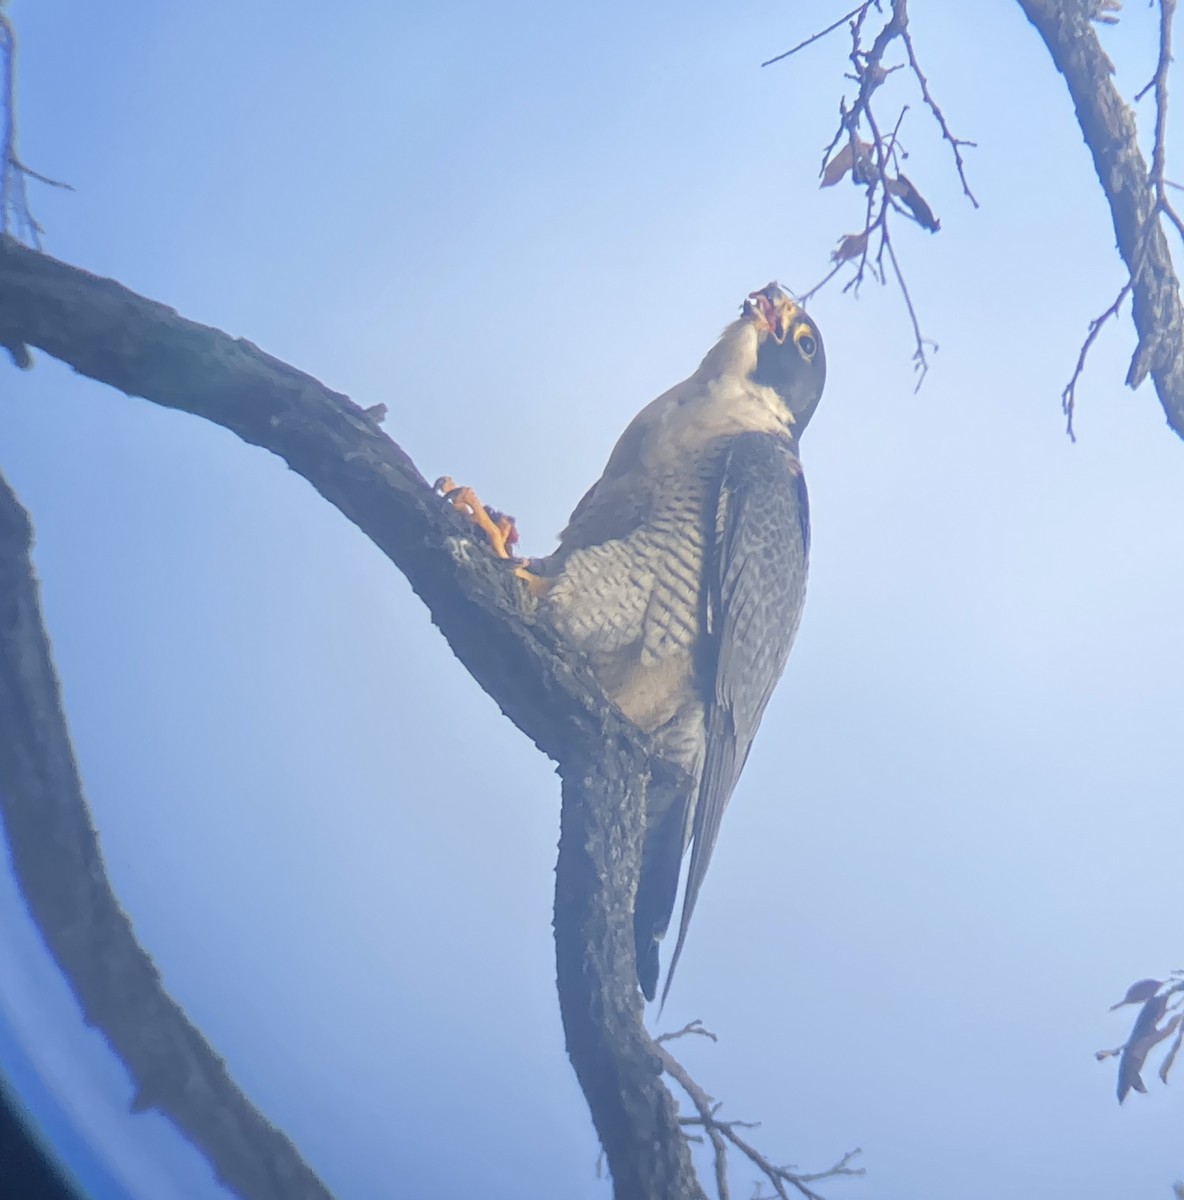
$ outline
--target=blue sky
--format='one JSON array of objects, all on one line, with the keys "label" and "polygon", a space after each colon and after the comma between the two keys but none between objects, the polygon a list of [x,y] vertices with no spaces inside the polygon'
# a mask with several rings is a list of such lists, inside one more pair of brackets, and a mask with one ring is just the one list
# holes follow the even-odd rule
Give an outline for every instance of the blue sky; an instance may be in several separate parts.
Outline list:
[{"label": "blue sky", "polygon": [[[1132,344],[1126,316],[1098,338],[1079,397],[1078,445],[1065,439],[1058,401],[1086,328],[1124,281],[1107,212],[1063,87],[1018,7],[913,4],[915,45],[953,129],[966,138],[978,212],[963,200],[952,164],[903,77],[909,173],[943,221],[940,235],[902,227],[897,242],[925,333],[942,347],[914,396],[908,318],[892,290],[826,291],[811,306],[828,344],[829,387],[802,446],[814,517],[810,592],[798,642],[727,818],[662,1028],[701,1017],[722,1040],[685,1048],[690,1067],[733,1116],[761,1119],[760,1146],[809,1170],[861,1145],[868,1178],[831,1185],[832,1197],[985,1200],[999,1193],[1162,1197],[1183,1173],[1182,1082],[1116,1106],[1113,1066],[1092,1061],[1128,1024],[1105,1010],[1132,980],[1181,965],[1170,866],[1184,841],[1179,795],[1183,459],[1151,393],[1121,387]],[[345,4],[11,4],[20,40],[21,155],[78,191],[34,194],[50,252],[262,346],[366,404],[388,404],[388,429],[430,478],[449,472],[518,517],[526,553],[544,553],[633,412],[694,368],[746,293],[772,277],[803,291],[824,274],[831,246],[862,219],[858,192],[815,187],[841,89],[842,35],[764,72],[757,65],[845,11],[844,6]],[[608,1197],[586,1111],[563,1054],[549,931],[559,791],[552,771],[458,667],[400,576],[358,532],[277,461],[214,428],[87,382],[41,355],[33,373],[0,372],[0,463],[34,518],[44,603],[83,777],[113,884],[167,986],[262,1108],[343,1200],[387,1195],[393,1163],[405,1194]],[[24,1057],[143,1196],[155,1169],[201,1175],[160,1122],[123,1114],[131,1089],[55,984],[7,883],[0,891],[0,1003]],[[1106,37],[1129,97],[1154,69],[1154,12],[1133,5]]]}]

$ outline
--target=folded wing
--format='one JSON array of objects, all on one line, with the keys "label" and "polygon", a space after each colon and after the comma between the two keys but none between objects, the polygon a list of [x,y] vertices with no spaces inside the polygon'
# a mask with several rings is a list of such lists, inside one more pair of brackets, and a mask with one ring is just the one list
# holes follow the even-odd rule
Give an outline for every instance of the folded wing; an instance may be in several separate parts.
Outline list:
[{"label": "folded wing", "polygon": [[663,988],[663,999],[668,993],[719,831],[720,820],[743,768],[765,708],[786,663],[798,627],[805,596],[809,542],[808,498],[800,465],[790,440],[771,434],[750,432],[736,435],[723,458],[718,478],[715,535],[706,559],[706,635],[702,647],[701,669],[707,692],[705,756],[693,816],[691,856],[677,941]]}]

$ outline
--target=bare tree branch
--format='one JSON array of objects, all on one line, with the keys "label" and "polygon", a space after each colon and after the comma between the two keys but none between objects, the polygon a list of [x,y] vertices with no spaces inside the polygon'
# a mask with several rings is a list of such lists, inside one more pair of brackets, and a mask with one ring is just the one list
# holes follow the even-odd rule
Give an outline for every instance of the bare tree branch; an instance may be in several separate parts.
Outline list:
[{"label": "bare tree branch", "polygon": [[25,166],[18,157],[16,148],[15,96],[16,45],[14,31],[0,1],[0,234],[8,233],[11,227],[24,241],[39,248],[42,229],[30,212],[27,199],[26,178],[33,178],[51,186],[73,190],[69,185],[45,177]]},{"label": "bare tree branch", "polygon": [[108,883],[76,770],[29,559],[32,527],[6,482],[0,477],[0,730],[0,815],[15,874],[32,917],[75,994],[87,1023],[100,1029],[135,1081],[134,1112],[155,1108],[171,1120],[209,1162],[217,1179],[246,1200],[331,1200],[328,1191],[291,1145],[245,1098],[203,1038],[161,986],[155,967],[140,946]]},{"label": "bare tree branch", "polygon": [[732,1119],[724,1120],[719,1115],[722,1105],[706,1092],[667,1048],[667,1043],[683,1036],[698,1035],[715,1042],[717,1037],[695,1020],[677,1032],[660,1036],[654,1041],[664,1071],[679,1084],[696,1110],[697,1116],[681,1118],[684,1127],[704,1129],[712,1149],[716,1189],[719,1200],[730,1200],[727,1164],[727,1151],[729,1144],[758,1169],[779,1200],[790,1200],[791,1190],[808,1200],[824,1200],[808,1185],[842,1176],[862,1176],[865,1170],[849,1165],[862,1152],[858,1149],[847,1152],[832,1168],[816,1173],[801,1173],[791,1166],[774,1164],[738,1131],[757,1128],[759,1123]]},{"label": "bare tree branch", "polygon": [[811,44],[821,39],[850,21],[868,8],[869,2],[861,3],[849,12],[828,26],[803,40],[789,50],[761,63],[761,67],[767,67],[790,57]]},{"label": "bare tree branch", "polygon": [[[609,703],[585,666],[564,656],[550,634],[533,622],[524,590],[450,506],[440,501],[408,458],[363,409],[250,344],[189,321],[160,304],[0,237],[0,345],[40,348],[86,375],[133,395],[206,418],[283,458],[374,542],[409,579],[458,657],[516,725],[561,766],[563,799],[555,910],[558,982],[567,1045],[622,1200],[702,1198],[674,1101],[660,1079],[661,1061],[642,1025],[642,1003],[636,983],[631,912],[639,868],[644,791],[649,772],[663,770],[634,726]],[[85,1008],[114,1043],[112,1017],[93,997],[87,981],[71,975]],[[156,1079],[148,1100],[164,1112],[176,1080]],[[74,908],[42,915],[57,928],[70,929],[83,915]],[[43,820],[30,823],[44,853],[57,828]]]},{"label": "bare tree branch", "polygon": [[965,146],[974,148],[977,143],[956,137],[951,131],[943,112],[930,93],[927,79],[920,67],[912,40],[906,25],[901,35],[912,72],[918,83],[924,101],[940,128],[943,138],[950,146],[953,154],[958,175],[965,195],[977,210],[979,204],[970,187],[965,172],[965,165],[961,153],[961,147]]},{"label": "bare tree branch", "polygon": [[[1150,374],[1169,426],[1184,438],[1184,314],[1179,285],[1160,217],[1165,215],[1180,230],[1181,222],[1167,202],[1164,157],[1167,102],[1166,74],[1171,54],[1171,22],[1176,0],[1160,0],[1160,54],[1154,82],[1157,106],[1155,146],[1151,171],[1139,147],[1134,115],[1113,84],[1113,65],[1102,48],[1093,22],[1097,6],[1084,0],[1019,0],[1020,6],[1045,43],[1059,72],[1064,76],[1103,191],[1109,204],[1118,247],[1129,273],[1128,286],[1138,341],[1125,382],[1134,389]],[[1075,386],[1099,323],[1118,310],[1123,294],[1090,329],[1075,373],[1062,398],[1071,421]]]},{"label": "bare tree branch", "polygon": [[863,230],[844,236],[831,256],[835,266],[801,298],[804,304],[850,262],[855,269],[842,290],[857,293],[868,274],[883,285],[887,280],[886,257],[907,309],[914,336],[913,358],[919,389],[929,368],[928,350],[938,347],[924,335],[893,243],[890,215],[896,213],[934,233],[941,224],[915,185],[900,171],[900,130],[908,106],[902,107],[890,133],[882,133],[873,103],[877,93],[889,76],[905,67],[906,63],[885,64],[885,56],[896,41],[903,45],[907,67],[917,83],[921,96],[953,153],[964,194],[977,209],[978,202],[970,188],[961,149],[976,144],[954,135],[930,90],[910,35],[907,0],[891,0],[890,14],[868,44],[866,28],[870,12],[882,13],[881,0],[866,0],[848,14],[762,66],[782,61],[847,23],[850,33],[852,74],[846,76],[858,85],[855,97],[849,104],[845,96],[840,102],[838,128],[822,155],[821,187],[833,186],[849,174],[853,184],[865,189],[866,199]]},{"label": "bare tree branch", "polygon": [[1076,442],[1076,435],[1074,427],[1074,416],[1076,404],[1076,387],[1084,372],[1088,355],[1101,330],[1111,318],[1116,317],[1132,288],[1133,279],[1129,276],[1112,303],[1097,317],[1090,321],[1085,338],[1080,349],[1073,373],[1062,392],[1062,410],[1066,419],[1066,431],[1071,440]]}]

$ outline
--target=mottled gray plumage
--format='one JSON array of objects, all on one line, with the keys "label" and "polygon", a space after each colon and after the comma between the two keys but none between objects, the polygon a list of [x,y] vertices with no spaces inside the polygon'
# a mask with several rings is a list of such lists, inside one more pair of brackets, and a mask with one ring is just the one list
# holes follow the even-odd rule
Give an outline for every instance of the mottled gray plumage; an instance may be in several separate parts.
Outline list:
[{"label": "mottled gray plumage", "polygon": [[658,942],[668,929],[676,898],[682,857],[690,844],[691,858],[677,943],[667,976],[668,991],[727,804],[771,693],[785,665],[804,601],[809,535],[806,489],[797,455],[797,437],[818,403],[826,373],[820,335],[801,309],[774,284],[753,295],[694,374],[647,406],[623,433],[602,476],[577,506],[554,554],[530,566],[549,581],[539,614],[586,654],[604,689],[628,717],[654,738],[659,754],[683,773],[678,784],[658,779],[649,789],[642,873],[634,909],[639,981],[647,998],[654,998],[658,975]]}]

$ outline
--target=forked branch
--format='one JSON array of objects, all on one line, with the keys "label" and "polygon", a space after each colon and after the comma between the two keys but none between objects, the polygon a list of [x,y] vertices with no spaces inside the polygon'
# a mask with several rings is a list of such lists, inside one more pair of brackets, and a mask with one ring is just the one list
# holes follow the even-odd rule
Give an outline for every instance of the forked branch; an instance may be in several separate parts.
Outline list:
[{"label": "forked branch", "polygon": [[26,179],[33,179],[49,186],[73,190],[69,185],[49,178],[27,167],[18,156],[16,147],[15,94],[16,47],[14,30],[0,3],[0,234],[11,233],[28,244],[40,248],[41,227],[33,217],[28,205]]},{"label": "forked branch", "polygon": [[[205,418],[282,457],[377,545],[410,580],[462,663],[523,732],[560,764],[564,790],[554,912],[559,990],[567,1047],[608,1159],[617,1196],[631,1200],[702,1198],[672,1096],[662,1084],[660,1060],[642,1023],[631,915],[640,858],[645,789],[655,762],[642,735],[608,702],[588,670],[535,624],[515,580],[451,506],[441,502],[400,448],[379,427],[370,412],[242,340],[192,322],[112,281],[96,278],[0,236],[0,342],[16,348],[38,347],[86,375],[126,393]],[[40,911],[43,932],[83,1005],[139,1080],[145,1068],[121,1051],[111,999],[136,981],[85,972],[59,947],[75,944],[61,933],[93,918],[66,905]],[[184,1112],[186,1073],[155,1069],[144,1101],[168,1116],[220,1166],[215,1152]],[[23,792],[20,798],[42,817],[28,822],[28,839],[16,853],[53,857],[62,830]],[[242,1197],[275,1195],[236,1187]],[[169,1063],[171,1051],[167,1043],[155,1047]]]},{"label": "forked branch", "polygon": [[[728,1168],[728,1147],[732,1147],[757,1169],[761,1176],[751,1200],[760,1200],[764,1197],[791,1200],[791,1192],[809,1200],[824,1200],[810,1185],[845,1176],[863,1176],[864,1169],[850,1165],[862,1152],[857,1148],[844,1154],[838,1162],[828,1169],[818,1173],[802,1173],[792,1166],[776,1164],[754,1146],[742,1132],[758,1128],[760,1123],[720,1117],[722,1105],[707,1093],[668,1049],[668,1043],[681,1037],[700,1036],[714,1042],[718,1039],[697,1020],[679,1030],[656,1037],[655,1045],[665,1073],[677,1082],[695,1109],[696,1115],[679,1118],[687,1130],[702,1129],[712,1147],[714,1175],[718,1200],[730,1200]],[[772,1193],[763,1193],[764,1183],[772,1188]]]}]

